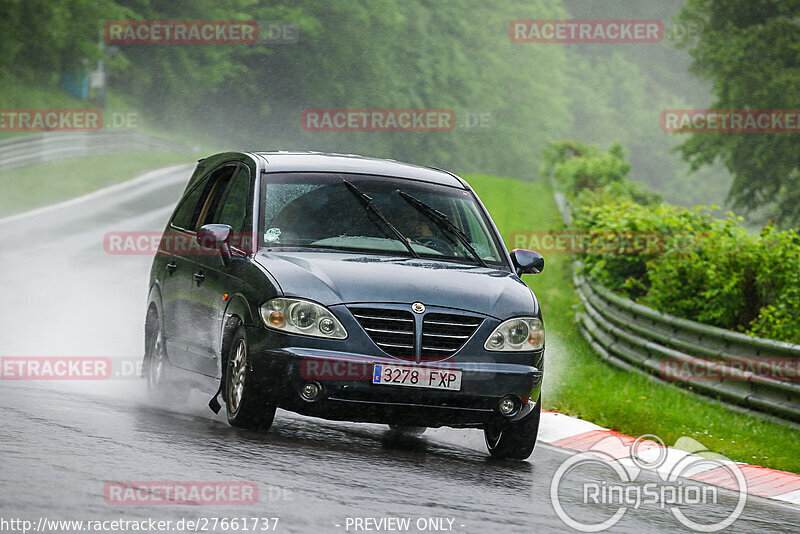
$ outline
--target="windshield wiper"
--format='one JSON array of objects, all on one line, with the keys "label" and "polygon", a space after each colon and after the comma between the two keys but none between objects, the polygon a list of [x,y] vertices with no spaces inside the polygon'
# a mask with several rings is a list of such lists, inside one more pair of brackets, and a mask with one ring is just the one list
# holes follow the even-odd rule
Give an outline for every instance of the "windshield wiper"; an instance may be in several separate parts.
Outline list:
[{"label": "windshield wiper", "polygon": [[347,180],[342,180],[348,188],[359,200],[366,211],[375,215],[391,232],[397,240],[401,241],[410,254],[415,258],[419,258],[419,254],[413,249],[408,240],[383,214],[374,202],[372,198],[355,185]]},{"label": "windshield wiper", "polygon": [[435,223],[443,230],[448,231],[454,235],[481,266],[488,267],[488,265],[473,248],[467,236],[443,213],[405,192],[398,189],[397,192],[411,205]]}]

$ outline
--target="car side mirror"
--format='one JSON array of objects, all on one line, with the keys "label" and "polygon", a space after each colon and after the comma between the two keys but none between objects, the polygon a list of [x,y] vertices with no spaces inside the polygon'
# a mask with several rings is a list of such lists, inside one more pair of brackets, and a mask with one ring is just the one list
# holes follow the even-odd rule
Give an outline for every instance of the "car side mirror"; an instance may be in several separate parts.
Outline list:
[{"label": "car side mirror", "polygon": [[196,240],[199,246],[203,248],[217,250],[219,251],[223,265],[226,266],[230,263],[232,258],[230,246],[230,240],[232,229],[229,225],[219,224],[207,224],[198,229],[196,236]]},{"label": "car side mirror", "polygon": [[544,257],[539,253],[534,251],[522,249],[515,249],[511,251],[511,256],[517,275],[520,276],[524,274],[538,274],[542,272],[544,268]]}]

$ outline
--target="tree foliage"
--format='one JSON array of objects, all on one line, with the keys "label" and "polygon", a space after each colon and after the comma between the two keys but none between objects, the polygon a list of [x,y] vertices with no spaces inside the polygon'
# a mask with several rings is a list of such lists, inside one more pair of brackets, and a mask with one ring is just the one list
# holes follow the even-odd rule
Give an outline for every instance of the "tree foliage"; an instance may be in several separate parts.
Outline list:
[{"label": "tree foliage", "polygon": [[[688,0],[678,19],[698,31],[683,35],[680,45],[687,48],[693,57],[692,71],[702,78],[711,80],[716,100],[712,107],[716,109],[800,109],[800,24],[800,3],[796,0]],[[780,225],[788,226],[800,223],[800,190],[797,186],[800,176],[800,134],[696,133],[679,146],[679,150],[694,169],[713,163],[718,157],[735,177],[729,195],[736,205],[748,211],[767,205]]]},{"label": "tree foliage", "polygon": [[731,213],[719,218],[712,213],[717,208],[699,206],[691,209],[664,203],[659,197],[625,179],[630,169],[621,146],[615,144],[605,152],[592,145],[571,141],[550,143],[545,153],[543,171],[553,174],[558,188],[570,198],[573,218],[571,226],[585,236],[585,254],[580,255],[584,272],[602,285],[660,311],[685,318],[762,337],[800,343],[800,243],[800,236],[793,230],[779,230],[769,224],[758,234],[749,233],[740,225],[743,219]]},{"label": "tree foliage", "polygon": [[[663,86],[664,72],[642,72],[652,61],[632,61],[641,55],[640,47],[594,47],[510,43],[507,32],[509,22],[516,19],[554,19],[595,14],[566,11],[563,0],[503,0],[487,3],[458,0],[326,0],[0,0],[0,79],[6,87],[57,87],[58,76],[105,57],[112,100],[141,112],[144,123],[153,129],[177,131],[221,148],[325,150],[395,158],[467,172],[489,172],[526,178],[534,175],[533,162],[550,138],[573,137],[590,142],[604,141],[611,130],[630,151],[635,179],[663,185],[672,182],[678,170],[656,122],[658,114],[652,105],[653,87]],[[98,44],[104,22],[129,19],[154,20],[246,20],[293,23],[300,31],[296,44],[213,45],[118,45],[101,50]],[[300,115],[305,108],[401,107],[454,109],[459,126],[450,133],[315,133],[301,130]],[[492,114],[490,128],[464,128],[468,112]],[[1,90],[4,107],[34,105],[31,92],[21,91],[12,103]],[[673,48],[669,43],[647,46],[647,53],[666,59]],[[648,0],[652,6],[662,18],[667,12],[656,0]]]}]

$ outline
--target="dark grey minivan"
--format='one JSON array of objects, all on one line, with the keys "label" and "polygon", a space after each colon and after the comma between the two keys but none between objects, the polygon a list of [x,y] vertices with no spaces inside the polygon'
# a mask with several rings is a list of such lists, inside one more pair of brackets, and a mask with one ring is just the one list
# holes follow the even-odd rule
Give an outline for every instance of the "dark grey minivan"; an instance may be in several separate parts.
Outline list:
[{"label": "dark grey minivan", "polygon": [[483,428],[489,452],[496,457],[524,459],[532,453],[538,431],[544,352],[544,329],[536,297],[519,277],[541,272],[544,261],[538,253],[525,250],[508,251],[484,206],[464,180],[449,172],[384,160],[345,155],[275,152],[251,153],[230,152],[201,159],[168,224],[152,267],[146,324],[146,349],[143,373],[153,394],[165,400],[194,386],[214,394],[209,406],[219,411],[221,395],[231,426],[267,430],[278,408],[329,419],[387,424],[399,432],[417,432],[431,426]]}]

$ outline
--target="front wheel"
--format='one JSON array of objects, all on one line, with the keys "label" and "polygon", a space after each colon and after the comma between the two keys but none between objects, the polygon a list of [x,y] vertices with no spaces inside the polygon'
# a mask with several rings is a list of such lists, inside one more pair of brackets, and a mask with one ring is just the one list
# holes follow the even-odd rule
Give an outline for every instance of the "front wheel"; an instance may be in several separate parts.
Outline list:
[{"label": "front wheel", "polygon": [[276,410],[276,406],[267,402],[264,395],[258,388],[251,363],[248,360],[248,346],[244,328],[239,326],[232,338],[228,354],[225,376],[225,395],[227,419],[230,425],[236,427],[257,430],[268,430],[273,422]]},{"label": "front wheel", "polygon": [[163,334],[155,314],[150,317],[147,325],[146,348],[144,363],[144,373],[147,383],[147,389],[151,398],[163,405],[186,403],[189,391],[183,385],[170,379],[172,372],[172,365],[167,357]]},{"label": "front wheel", "polygon": [[541,394],[532,412],[519,421],[512,422],[502,427],[490,424],[484,430],[487,447],[492,457],[503,459],[525,460],[531,455],[537,440],[539,424],[541,415]]}]

